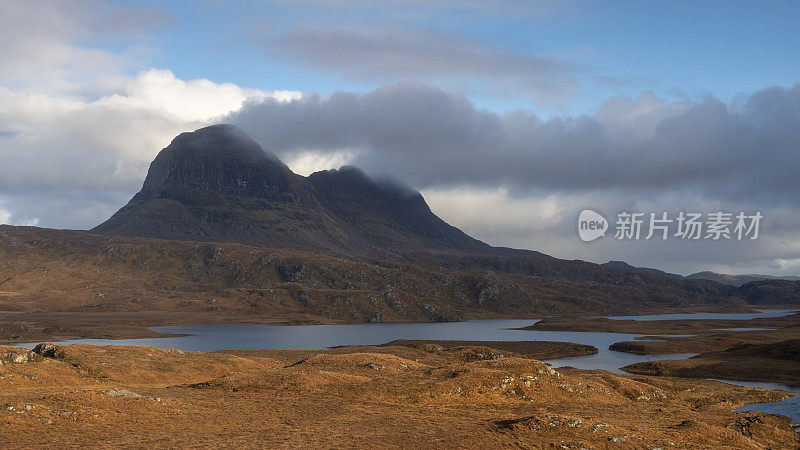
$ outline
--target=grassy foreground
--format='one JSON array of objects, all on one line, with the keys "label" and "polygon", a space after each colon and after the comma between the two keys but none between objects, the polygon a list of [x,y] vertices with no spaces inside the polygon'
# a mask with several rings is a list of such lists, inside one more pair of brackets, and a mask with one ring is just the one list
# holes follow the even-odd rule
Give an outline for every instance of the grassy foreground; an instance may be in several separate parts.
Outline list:
[{"label": "grassy foreground", "polygon": [[321,351],[246,351],[203,353],[129,346],[45,345],[35,353],[16,347],[0,347],[0,440],[5,448],[36,447],[202,447],[209,446],[264,447],[286,446],[319,447],[489,447],[636,448],[798,448],[800,439],[783,416],[733,411],[734,407],[751,401],[773,401],[787,397],[789,393],[732,386],[711,381],[614,374],[604,371],[554,370],[535,359],[537,348],[494,349],[483,346],[404,342],[379,347],[344,347]]}]

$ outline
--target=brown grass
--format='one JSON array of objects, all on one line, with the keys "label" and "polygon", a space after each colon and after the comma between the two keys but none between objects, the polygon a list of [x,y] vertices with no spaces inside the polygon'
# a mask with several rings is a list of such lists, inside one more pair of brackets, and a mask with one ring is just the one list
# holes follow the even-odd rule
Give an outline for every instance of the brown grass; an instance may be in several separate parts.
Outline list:
[{"label": "brown grass", "polygon": [[184,352],[143,347],[62,345],[47,358],[30,354],[31,362],[11,363],[11,353],[29,354],[20,348],[2,347],[3,362],[0,371],[0,440],[5,448],[80,447],[102,448],[119,447],[385,447],[394,448],[479,447],[656,448],[796,448],[800,443],[786,418],[759,413],[734,412],[730,409],[745,402],[783,399],[787,393],[738,387],[707,381],[617,375],[602,371],[554,370],[538,361],[494,348],[494,359],[468,360],[463,352],[485,347],[359,347],[310,352]]}]

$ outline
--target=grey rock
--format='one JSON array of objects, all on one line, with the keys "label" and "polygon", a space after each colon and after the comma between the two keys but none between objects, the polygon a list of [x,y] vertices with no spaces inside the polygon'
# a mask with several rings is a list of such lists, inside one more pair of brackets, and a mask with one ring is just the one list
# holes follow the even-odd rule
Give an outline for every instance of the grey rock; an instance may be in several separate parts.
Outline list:
[{"label": "grey rock", "polygon": [[127,390],[123,389],[117,390],[111,389],[106,392],[106,395],[113,398],[116,397],[141,397],[141,395],[137,393]]}]

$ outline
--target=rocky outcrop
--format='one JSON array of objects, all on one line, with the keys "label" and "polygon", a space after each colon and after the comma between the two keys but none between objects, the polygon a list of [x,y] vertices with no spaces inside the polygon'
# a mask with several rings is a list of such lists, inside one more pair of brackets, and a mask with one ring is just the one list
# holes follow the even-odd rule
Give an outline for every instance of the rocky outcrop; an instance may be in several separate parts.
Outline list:
[{"label": "rocky outcrop", "polygon": [[24,348],[8,346],[0,346],[0,366],[3,366],[13,364],[24,364],[35,361],[36,361],[38,356]]}]

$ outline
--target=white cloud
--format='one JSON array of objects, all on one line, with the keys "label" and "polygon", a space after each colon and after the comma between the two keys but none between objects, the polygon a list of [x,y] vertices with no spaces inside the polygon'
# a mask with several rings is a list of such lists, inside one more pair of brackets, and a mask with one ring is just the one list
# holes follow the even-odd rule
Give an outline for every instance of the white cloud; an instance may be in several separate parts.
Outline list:
[{"label": "white cloud", "polygon": [[[67,94],[46,94],[0,88],[0,157],[5,162],[0,167],[0,191],[8,196],[41,192],[42,198],[57,196],[65,192],[86,191],[96,201],[96,197],[122,191],[128,196],[137,191],[150,163],[160,149],[166,146],[177,134],[204,126],[218,117],[240,108],[244,102],[271,98],[281,102],[300,96],[297,92],[245,89],[231,83],[216,83],[206,79],[192,80],[179,80],[171,71],[151,69],[125,80],[119,92],[93,99]],[[95,218],[81,213],[79,222],[49,217],[43,218],[48,225],[90,227],[102,220],[105,208],[100,208]],[[8,204],[12,213],[21,206],[12,202]]]},{"label": "white cloud", "polygon": [[610,98],[603,103],[594,117],[596,121],[604,126],[613,142],[618,145],[632,145],[639,144],[648,139],[653,137],[660,122],[668,118],[676,116],[691,108],[693,104],[686,102],[668,102],[658,97],[651,91],[644,91],[636,99],[625,96],[621,96]]},{"label": "white cloud", "polygon": [[0,209],[0,224],[5,224],[23,226],[36,226],[39,222],[39,218],[24,218],[19,220],[15,220],[11,213],[6,210]]},{"label": "white cloud", "polygon": [[508,246],[518,246],[521,240],[527,240],[533,235],[544,233],[557,234],[559,225],[567,212],[567,203],[557,195],[550,195],[515,197],[505,188],[454,188],[452,189],[429,189],[421,192],[433,211],[448,223],[457,224],[468,234],[481,238],[495,245]]},{"label": "white cloud", "polygon": [[294,172],[303,176],[307,176],[314,172],[324,170],[338,168],[351,162],[354,158],[357,152],[349,150],[343,150],[331,153],[310,150],[306,151],[301,151],[289,156],[284,163]]},{"label": "white cloud", "polygon": [[232,83],[218,83],[205,79],[191,80],[187,81],[176,78],[170,70],[151,69],[138,75],[125,86],[125,92],[121,94],[114,94],[98,101],[98,104],[116,107],[132,107],[162,113],[184,122],[205,121],[218,116],[239,110],[246,101],[262,101],[268,98],[273,98],[280,101],[289,101],[300,97],[300,93],[295,91],[273,91],[269,92],[255,89],[246,89]]}]

